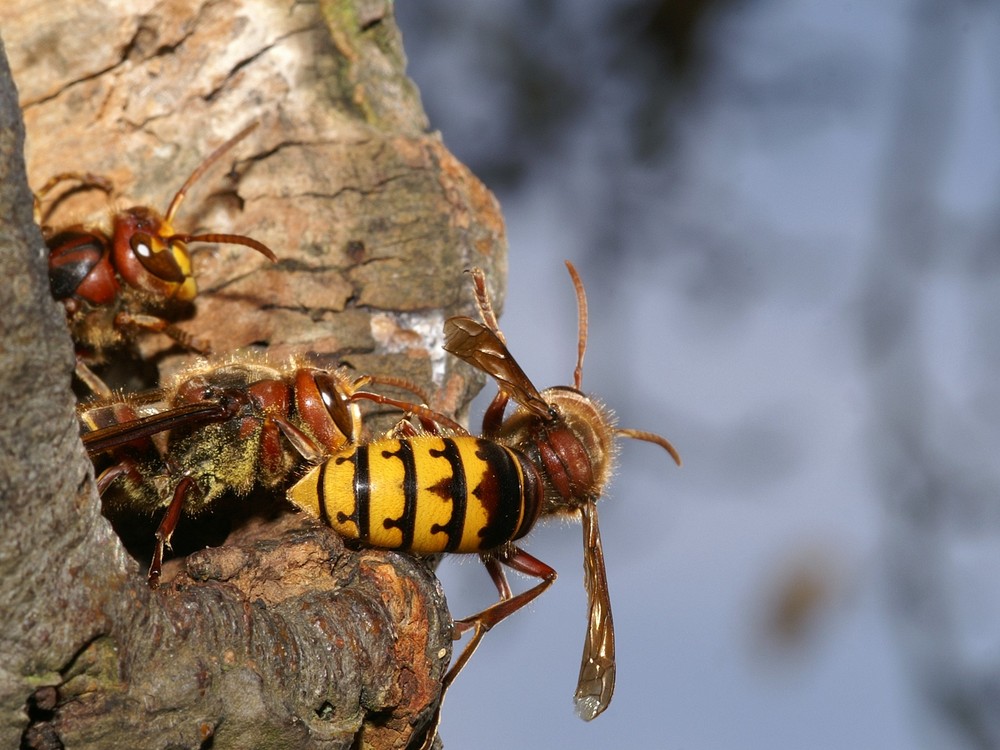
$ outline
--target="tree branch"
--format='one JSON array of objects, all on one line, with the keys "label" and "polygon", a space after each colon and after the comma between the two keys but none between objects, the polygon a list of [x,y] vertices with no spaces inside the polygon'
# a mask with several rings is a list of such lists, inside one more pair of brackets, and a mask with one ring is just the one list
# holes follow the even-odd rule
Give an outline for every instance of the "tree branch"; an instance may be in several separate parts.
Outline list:
[{"label": "tree branch", "polygon": [[[222,354],[252,345],[267,348],[277,358],[308,353],[322,366],[347,360],[361,371],[406,377],[437,394],[436,408],[460,413],[480,383],[442,355],[439,343],[444,316],[471,312],[461,271],[474,264],[502,277],[506,245],[495,199],[427,130],[415,89],[404,74],[401,45],[388,3],[202,2],[148,3],[130,15],[117,3],[70,4],[16,0],[0,8],[0,20],[28,131],[27,172],[35,186],[67,168],[111,177],[118,207],[140,203],[162,209],[203,156],[250,121],[261,125],[190,191],[175,223],[184,230],[246,233],[274,248],[280,260],[275,266],[246,248],[220,245],[195,257],[200,291],[193,317],[177,324]],[[165,569],[165,587],[154,593],[101,514],[91,471],[79,441],[69,385],[74,359],[61,311],[49,297],[44,245],[32,221],[16,96],[6,69],[0,71],[0,175],[2,346],[0,361],[0,486],[5,503],[0,542],[0,613],[10,624],[0,636],[0,745],[34,747],[315,747],[351,747],[362,732],[366,747],[403,747],[432,711],[451,649],[451,625],[440,588],[423,563],[406,555],[346,548],[330,530],[276,508],[255,518],[234,504],[235,530],[222,545],[191,554]],[[141,340],[138,356],[153,365],[152,379],[184,369],[193,359],[163,336]],[[49,220],[54,226],[102,216],[105,197],[92,191],[69,195]]]}]

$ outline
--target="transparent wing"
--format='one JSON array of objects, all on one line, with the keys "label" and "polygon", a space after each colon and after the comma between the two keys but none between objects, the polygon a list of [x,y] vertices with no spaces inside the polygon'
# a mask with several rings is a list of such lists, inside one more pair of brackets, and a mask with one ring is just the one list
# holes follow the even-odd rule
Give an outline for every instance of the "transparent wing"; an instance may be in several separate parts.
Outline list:
[{"label": "transparent wing", "polygon": [[584,580],[588,596],[588,624],[579,678],[574,700],[577,714],[584,720],[592,720],[607,708],[613,696],[616,672],[614,630],[602,544],[599,530],[596,503],[592,501],[582,505],[582,517],[584,548]]},{"label": "transparent wing", "polygon": [[182,405],[118,424],[86,432],[80,437],[90,457],[147,438],[155,434],[183,426],[219,421],[223,421],[231,416],[230,410],[223,404],[207,401]]},{"label": "transparent wing", "polygon": [[536,415],[546,420],[552,417],[551,409],[517,363],[497,334],[482,324],[466,317],[453,317],[446,321],[444,327],[445,338],[444,349],[495,379],[500,389],[518,403]]}]

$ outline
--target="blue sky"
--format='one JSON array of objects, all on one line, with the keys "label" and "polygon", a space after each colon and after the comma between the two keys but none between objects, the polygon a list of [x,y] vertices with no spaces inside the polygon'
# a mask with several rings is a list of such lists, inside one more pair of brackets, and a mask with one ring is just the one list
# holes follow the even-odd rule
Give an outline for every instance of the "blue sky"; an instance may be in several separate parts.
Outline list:
[{"label": "blue sky", "polygon": [[[585,624],[579,527],[554,522],[532,533],[525,547],[561,573],[552,590],[490,634],[447,698],[441,735],[448,747],[915,748],[1000,743],[988,696],[1000,664],[1000,520],[996,511],[997,385],[997,226],[1000,90],[996,82],[1000,13],[986,2],[718,2],[700,36],[703,54],[697,85],[678,91],[650,60],[629,69],[607,23],[617,9],[635,13],[642,3],[435,2],[397,5],[412,76],[445,143],[484,176],[503,203],[510,245],[510,289],[501,322],[512,351],[539,387],[570,382],[574,360],[575,306],[563,259],[577,263],[590,296],[591,334],[583,384],[617,411],[622,425],[661,432],[678,446],[686,465],[677,470],[656,447],[632,441],[623,446],[619,473],[600,511],[618,640],[618,689],[610,710],[590,724],[573,716],[572,701]],[[514,62],[521,57],[569,93],[540,135],[519,123]],[[478,562],[450,559],[440,572],[454,613],[459,617],[491,603],[494,590]],[[782,636],[773,624],[782,596],[805,591],[798,627]],[[636,113],[644,110],[666,146],[636,155]],[[964,734],[948,720],[947,703],[966,702],[976,732]],[[662,109],[641,109],[662,94]]]}]

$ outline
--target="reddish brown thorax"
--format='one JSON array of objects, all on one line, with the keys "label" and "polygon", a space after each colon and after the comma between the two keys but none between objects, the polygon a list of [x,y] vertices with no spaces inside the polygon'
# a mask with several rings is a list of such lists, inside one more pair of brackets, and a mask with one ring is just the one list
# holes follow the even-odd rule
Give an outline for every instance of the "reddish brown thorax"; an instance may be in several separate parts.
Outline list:
[{"label": "reddish brown thorax", "polygon": [[542,391],[541,396],[551,406],[555,416],[547,420],[523,407],[518,407],[501,426],[500,439],[525,451],[536,465],[542,468],[548,491],[545,513],[574,511],[584,504],[600,497],[612,472],[615,449],[613,417],[607,409],[575,388],[564,386],[557,386]]},{"label": "reddish brown thorax", "polygon": [[95,306],[107,305],[114,301],[120,292],[120,286],[111,262],[108,239],[102,234],[80,227],[73,227],[60,232],[49,239],[48,244],[51,249],[49,259],[49,273],[51,293],[55,299],[76,306],[82,301]]}]

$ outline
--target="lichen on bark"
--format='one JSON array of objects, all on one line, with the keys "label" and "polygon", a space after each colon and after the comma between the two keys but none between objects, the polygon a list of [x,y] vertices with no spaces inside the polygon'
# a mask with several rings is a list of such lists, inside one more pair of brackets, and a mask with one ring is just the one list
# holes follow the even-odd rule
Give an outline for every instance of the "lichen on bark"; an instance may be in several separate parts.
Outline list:
[{"label": "lichen on bark", "polygon": [[[281,360],[292,354],[410,379],[435,395],[438,410],[460,414],[480,382],[439,351],[440,324],[447,315],[472,312],[463,270],[477,264],[501,281],[505,268],[505,239],[497,201],[428,129],[415,87],[405,76],[402,44],[388,2],[358,0],[312,4],[272,0],[62,3],[14,0],[0,7],[0,29],[20,100],[0,70],[2,252],[0,386],[3,510],[0,532],[0,611],[10,625],[0,637],[0,745],[66,747],[351,747],[361,732],[366,748],[404,747],[430,714],[450,654],[451,625],[440,587],[424,562],[403,554],[347,549],[329,530],[279,509],[238,523],[225,542],[171,563],[161,591],[149,591],[141,571],[102,517],[87,459],[79,442],[71,392],[72,350],[60,310],[48,295],[44,245],[32,221],[29,188],[66,169],[108,176],[116,195],[81,190],[59,203],[49,223],[106,222],[108,211],[137,203],[161,209],[206,153],[250,122],[259,126],[191,189],[175,221],[183,229],[246,233],[275,249],[276,265],[240,246],[210,246],[194,255],[200,290],[191,318],[177,323],[222,354],[253,346]],[[164,337],[146,336],[135,353],[164,379],[190,365],[193,356]],[[28,143],[19,143],[22,111]]]}]

